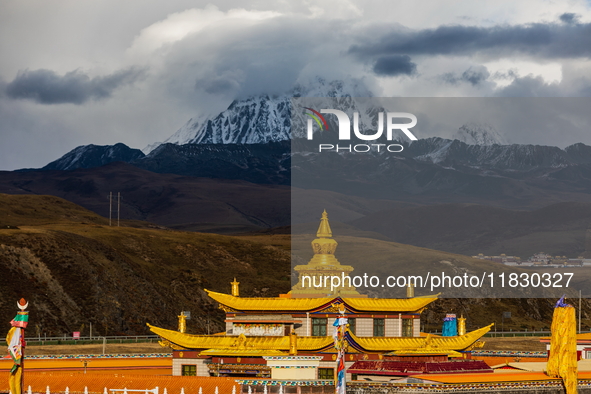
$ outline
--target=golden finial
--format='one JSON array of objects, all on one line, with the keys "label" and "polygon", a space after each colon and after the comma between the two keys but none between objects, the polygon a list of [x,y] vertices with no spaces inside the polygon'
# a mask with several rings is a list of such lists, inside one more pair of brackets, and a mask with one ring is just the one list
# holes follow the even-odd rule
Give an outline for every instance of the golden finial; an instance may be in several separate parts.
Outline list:
[{"label": "golden finial", "polygon": [[297,355],[298,351],[297,350],[297,333],[292,329],[290,333],[290,346],[289,355]]},{"label": "golden finial", "polygon": [[459,336],[467,334],[466,333],[466,318],[463,317],[463,313],[459,319],[458,317],[458,334]]},{"label": "golden finial", "polygon": [[181,312],[180,316],[179,314],[178,317],[178,331],[181,333],[185,333],[186,331],[186,316],[184,312]]},{"label": "golden finial", "polygon": [[317,237],[320,238],[330,238],[332,237],[332,233],[328,220],[328,215],[326,211],[327,210],[324,210],[319,227],[317,233]]},{"label": "golden finial", "polygon": [[235,277],[233,282],[231,282],[232,287],[231,294],[232,292],[232,296],[237,297],[239,296],[239,282],[236,281],[236,279]]}]

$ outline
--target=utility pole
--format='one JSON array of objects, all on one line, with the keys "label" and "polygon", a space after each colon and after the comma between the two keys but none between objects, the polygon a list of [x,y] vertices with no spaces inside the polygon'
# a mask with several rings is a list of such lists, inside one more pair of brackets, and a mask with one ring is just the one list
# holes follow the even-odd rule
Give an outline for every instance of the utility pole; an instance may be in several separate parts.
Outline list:
[{"label": "utility pole", "polygon": [[121,226],[120,225],[120,192],[118,192],[118,200],[117,217],[117,227]]},{"label": "utility pole", "polygon": [[109,226],[111,226],[112,212],[112,192],[110,192],[109,195]]}]

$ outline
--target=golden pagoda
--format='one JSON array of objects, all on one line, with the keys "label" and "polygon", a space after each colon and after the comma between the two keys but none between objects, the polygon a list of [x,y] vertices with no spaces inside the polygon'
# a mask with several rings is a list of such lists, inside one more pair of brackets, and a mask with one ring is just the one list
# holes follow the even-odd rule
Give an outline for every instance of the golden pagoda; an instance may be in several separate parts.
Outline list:
[{"label": "golden pagoda", "polygon": [[[335,256],[335,253],[338,245],[337,241],[332,238],[332,234],[326,210],[324,210],[316,236],[318,237],[311,242],[314,255],[307,265],[297,265],[294,269],[298,275],[298,283],[293,286],[290,295],[293,298],[324,297],[336,296],[349,297],[368,297],[359,293],[351,283],[350,274],[354,269],[352,266],[345,265],[341,265]],[[335,276],[342,279],[342,285],[332,290],[331,289],[331,283],[324,278]]]}]

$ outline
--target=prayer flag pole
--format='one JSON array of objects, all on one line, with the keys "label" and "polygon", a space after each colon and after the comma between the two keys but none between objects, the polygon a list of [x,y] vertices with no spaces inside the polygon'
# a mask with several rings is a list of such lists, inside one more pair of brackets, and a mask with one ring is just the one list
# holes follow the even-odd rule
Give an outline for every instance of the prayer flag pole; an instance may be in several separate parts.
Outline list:
[{"label": "prayer flag pole", "polygon": [[345,362],[347,342],[346,341],[345,334],[348,322],[345,316],[346,310],[344,304],[339,304],[339,310],[340,316],[337,317],[333,325],[335,329],[334,336],[334,346],[337,351],[336,367],[337,373],[335,379],[335,394],[346,394],[346,379]]},{"label": "prayer flag pole", "polygon": [[10,323],[12,327],[8,333],[6,339],[8,346],[8,351],[13,361],[13,366],[9,375],[9,385],[11,394],[23,394],[24,390],[24,350],[26,345],[25,338],[25,329],[28,323],[28,311],[26,311],[28,304],[24,298],[22,298],[17,303],[17,305],[20,310],[15,317]]}]

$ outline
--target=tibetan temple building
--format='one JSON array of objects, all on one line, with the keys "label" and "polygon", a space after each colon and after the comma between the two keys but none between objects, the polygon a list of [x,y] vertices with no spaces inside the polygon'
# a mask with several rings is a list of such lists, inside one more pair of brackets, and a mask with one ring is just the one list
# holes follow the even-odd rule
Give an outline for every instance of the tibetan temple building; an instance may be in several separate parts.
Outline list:
[{"label": "tibetan temple building", "polygon": [[226,314],[226,332],[214,335],[193,335],[148,325],[152,331],[164,340],[160,343],[173,349],[173,375],[218,376],[276,378],[290,368],[297,368],[298,376],[305,379],[333,379],[336,354],[333,344],[333,323],[343,309],[348,320],[346,339],[348,346],[346,360],[349,377],[381,375],[406,376],[417,369],[447,372],[482,370],[481,362],[469,361],[471,349],[482,344],[479,339],[490,330],[491,325],[467,333],[460,323],[459,336],[446,337],[421,334],[420,329],[421,312],[437,299],[438,295],[397,299],[381,298],[368,298],[350,286],[330,291],[330,287],[303,286],[302,279],[304,275],[311,277],[325,275],[349,275],[354,267],[341,265],[335,256],[337,242],[333,239],[326,212],[324,211],[316,238],[312,241],[313,257],[308,264],[294,267],[300,278],[289,293],[275,298],[239,297],[239,283],[234,279],[231,294],[206,291]]}]

